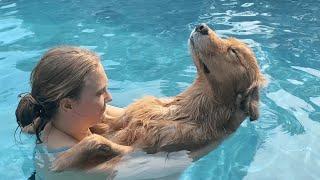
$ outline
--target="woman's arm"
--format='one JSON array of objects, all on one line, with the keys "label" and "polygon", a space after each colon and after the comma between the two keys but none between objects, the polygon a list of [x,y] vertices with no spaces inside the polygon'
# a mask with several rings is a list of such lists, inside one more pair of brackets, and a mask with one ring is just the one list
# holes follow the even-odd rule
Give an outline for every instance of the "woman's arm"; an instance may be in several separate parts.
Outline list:
[{"label": "woman's arm", "polygon": [[63,171],[69,169],[86,169],[91,168],[101,163],[109,160],[114,157],[123,155],[133,151],[133,148],[129,146],[120,145],[113,142],[102,136],[94,134],[85,138],[71,148],[61,154],[56,158],[52,164],[51,169],[53,171],[58,171],[56,172]]}]

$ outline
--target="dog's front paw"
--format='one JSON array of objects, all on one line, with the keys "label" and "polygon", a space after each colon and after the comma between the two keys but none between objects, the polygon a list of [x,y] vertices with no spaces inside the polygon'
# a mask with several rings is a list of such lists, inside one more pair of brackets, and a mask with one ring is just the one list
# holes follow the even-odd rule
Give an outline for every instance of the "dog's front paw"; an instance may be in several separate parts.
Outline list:
[{"label": "dog's front paw", "polygon": [[52,162],[50,169],[50,170],[55,172],[59,172],[72,168],[72,166],[74,163],[74,161],[71,155],[71,153],[67,152],[65,152],[61,154]]}]

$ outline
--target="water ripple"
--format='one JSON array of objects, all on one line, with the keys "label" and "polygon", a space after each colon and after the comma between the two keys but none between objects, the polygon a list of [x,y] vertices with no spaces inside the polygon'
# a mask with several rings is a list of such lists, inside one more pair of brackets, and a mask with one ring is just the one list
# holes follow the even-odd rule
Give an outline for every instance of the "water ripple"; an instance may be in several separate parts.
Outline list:
[{"label": "water ripple", "polygon": [[0,32],[0,45],[6,45],[11,44],[19,40],[21,40],[28,37],[33,37],[31,36],[35,34],[33,32],[29,30],[24,28],[22,24],[23,24],[23,20],[12,18],[8,18],[4,19],[0,19],[0,25],[1,23]]},{"label": "water ripple", "polygon": [[12,3],[12,4],[5,5],[0,7],[0,9],[5,9],[9,8],[16,7],[16,3]]},{"label": "water ripple", "polygon": [[301,67],[295,66],[291,66],[292,68],[303,71],[307,73],[317,77],[320,78],[320,71],[319,70],[307,67]]},{"label": "water ripple", "polygon": [[267,93],[267,97],[268,97],[274,101],[277,105],[283,108],[292,112],[293,111],[305,111],[312,112],[316,110],[309,104],[300,98],[289,93],[282,89],[281,89],[275,92]]}]

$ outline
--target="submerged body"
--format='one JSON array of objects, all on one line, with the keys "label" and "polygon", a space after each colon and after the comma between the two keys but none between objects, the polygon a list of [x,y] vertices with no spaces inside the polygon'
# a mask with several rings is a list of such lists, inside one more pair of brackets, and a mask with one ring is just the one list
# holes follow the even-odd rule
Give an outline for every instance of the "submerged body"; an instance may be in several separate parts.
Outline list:
[{"label": "submerged body", "polygon": [[[106,158],[103,160],[109,160],[111,155],[116,158],[111,159],[107,164],[108,168],[112,167],[122,155],[130,152],[135,149],[142,149],[147,152],[152,153],[163,151],[168,152],[182,150],[189,150],[193,152],[204,149],[212,144],[217,144],[224,138],[238,128],[245,118],[249,116],[251,120],[256,120],[259,115],[258,109],[259,97],[259,90],[264,82],[264,78],[259,69],[257,62],[253,53],[248,46],[234,39],[220,39],[215,32],[205,25],[201,24],[191,33],[190,40],[190,50],[198,72],[195,80],[189,88],[177,96],[167,100],[150,97],[143,98],[128,106],[123,115],[112,119],[105,119],[105,125],[95,129],[101,135],[94,135],[84,139],[78,144],[71,149],[61,155],[53,164],[52,169],[58,171],[70,168],[81,168],[84,164],[88,164],[88,155],[103,155],[95,158]],[[195,155],[198,156],[206,152],[202,152]]]},{"label": "submerged body", "polygon": [[71,178],[81,180],[81,179],[85,180],[90,179],[92,180],[97,179],[106,179],[109,175],[105,173],[89,173],[83,172],[67,171],[60,173],[55,173],[50,170],[50,165],[53,160],[61,153],[62,153],[68,149],[68,147],[55,149],[50,149],[43,144],[37,144],[35,148],[34,157],[35,167],[35,171],[36,173],[34,175],[36,180],[51,179],[68,180]]}]

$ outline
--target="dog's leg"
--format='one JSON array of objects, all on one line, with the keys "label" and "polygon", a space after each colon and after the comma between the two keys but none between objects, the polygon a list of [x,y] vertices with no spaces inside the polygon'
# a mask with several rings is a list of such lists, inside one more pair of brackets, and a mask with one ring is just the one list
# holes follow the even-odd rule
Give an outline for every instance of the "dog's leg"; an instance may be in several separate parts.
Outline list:
[{"label": "dog's leg", "polygon": [[90,131],[95,134],[104,135],[102,136],[106,135],[110,130],[111,132],[111,130],[108,124],[103,123],[99,123],[95,125],[91,127],[90,126]]},{"label": "dog's leg", "polygon": [[109,105],[107,105],[105,113],[110,116],[113,117],[118,117],[122,116],[125,112],[125,108],[121,108]]},{"label": "dog's leg", "polygon": [[106,111],[104,112],[104,116],[101,123],[103,124],[107,124],[108,125],[110,130],[112,131],[116,131],[123,128],[127,125],[128,121],[125,112],[126,109],[122,108],[115,107],[113,106],[107,105]]},{"label": "dog's leg", "polygon": [[155,122],[149,122],[146,132],[139,132],[142,134],[149,134],[138,141],[133,145],[136,147],[141,147],[145,151],[149,153],[153,153],[161,151],[171,152],[173,151],[177,151],[185,149],[189,150],[200,144],[203,144],[205,140],[202,135],[198,127],[193,124],[191,124],[179,121],[166,121],[161,123]]},{"label": "dog's leg", "polygon": [[88,166],[92,166],[96,165],[102,161],[106,161],[115,156],[131,152],[133,149],[132,147],[119,145],[110,141],[107,139],[99,135],[94,134],[85,138],[77,144],[72,147],[72,148],[61,154],[55,159],[51,166],[51,170],[57,172],[69,169],[78,169],[76,168],[84,169],[88,167]]}]

